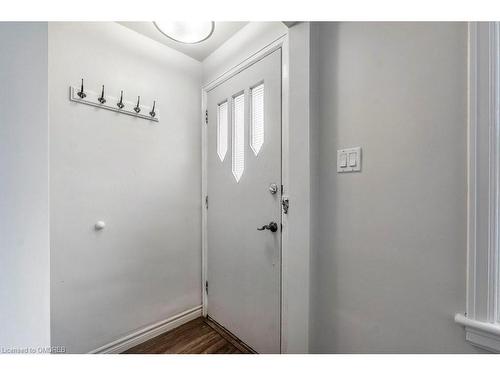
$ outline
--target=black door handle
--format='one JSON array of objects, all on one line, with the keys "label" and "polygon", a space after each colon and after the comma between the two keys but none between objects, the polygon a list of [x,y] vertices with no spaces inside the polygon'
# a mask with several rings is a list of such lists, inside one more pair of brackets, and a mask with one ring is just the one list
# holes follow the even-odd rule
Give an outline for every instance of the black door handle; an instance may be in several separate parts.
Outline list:
[{"label": "black door handle", "polygon": [[260,228],[257,228],[257,230],[261,231],[266,230],[270,230],[272,232],[276,232],[278,230],[278,226],[277,223],[273,222],[271,222],[267,225],[265,225]]}]

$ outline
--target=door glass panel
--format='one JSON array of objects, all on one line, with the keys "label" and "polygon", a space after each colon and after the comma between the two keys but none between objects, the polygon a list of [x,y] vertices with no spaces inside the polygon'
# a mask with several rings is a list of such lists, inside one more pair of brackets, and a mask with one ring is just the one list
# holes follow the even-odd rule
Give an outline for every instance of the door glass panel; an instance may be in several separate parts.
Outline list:
[{"label": "door glass panel", "polygon": [[264,142],[264,85],[263,83],[251,89],[251,117],[250,144],[251,148],[256,156],[257,156]]},{"label": "door glass panel", "polygon": [[244,96],[244,92],[233,98],[233,112],[232,147],[232,172],[237,182],[240,180],[244,170],[244,146],[245,142],[244,129],[244,107],[245,103]]},{"label": "door glass panel", "polygon": [[227,152],[228,146],[228,102],[226,101],[218,105],[217,122],[217,153],[221,161],[223,161]]}]

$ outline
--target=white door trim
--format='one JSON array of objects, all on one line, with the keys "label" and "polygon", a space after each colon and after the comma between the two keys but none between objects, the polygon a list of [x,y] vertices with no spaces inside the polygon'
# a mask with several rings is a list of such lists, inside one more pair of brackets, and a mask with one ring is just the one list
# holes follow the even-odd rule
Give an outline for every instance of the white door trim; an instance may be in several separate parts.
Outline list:
[{"label": "white door trim", "polygon": [[473,344],[500,353],[500,246],[499,242],[500,232],[499,192],[500,188],[500,107],[499,103],[500,91],[499,77],[500,73],[500,22],[470,22],[469,26],[468,77],[468,192],[467,200],[468,212],[468,232],[467,293],[466,312],[457,314],[454,321],[466,327],[466,339]]},{"label": "white door trim", "polygon": [[[282,160],[282,183],[284,187],[284,196],[288,195],[287,190],[289,179],[288,171],[289,157],[288,136],[289,138],[289,117],[288,113],[289,105],[289,87],[288,76],[289,68],[288,35],[285,34],[241,62],[214,80],[202,87],[201,96],[202,156],[202,194],[201,198],[202,206],[202,305],[202,312],[203,316],[207,316],[208,299],[205,286],[207,278],[207,209],[205,200],[207,195],[207,125],[206,121],[207,99],[208,92],[245,69],[254,64],[278,49],[281,49],[282,57]],[[285,314],[283,306],[288,292],[285,287],[286,283],[284,282],[289,276],[283,268],[283,258],[286,257],[286,251],[288,247],[287,238],[288,225],[286,225],[286,215],[282,215],[283,230],[281,234],[282,235],[281,266],[281,298],[280,309],[281,311],[280,348],[283,348],[283,338],[286,337],[285,333],[284,316]]]}]

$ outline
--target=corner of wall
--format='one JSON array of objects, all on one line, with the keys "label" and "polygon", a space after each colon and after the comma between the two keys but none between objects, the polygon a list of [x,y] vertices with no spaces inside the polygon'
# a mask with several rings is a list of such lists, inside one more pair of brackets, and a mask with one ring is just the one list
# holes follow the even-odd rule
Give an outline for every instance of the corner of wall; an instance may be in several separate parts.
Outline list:
[{"label": "corner of wall", "polygon": [[289,230],[288,255],[284,267],[292,277],[287,277],[284,288],[294,291],[293,297],[288,300],[287,318],[284,324],[287,330],[287,353],[309,353],[310,284],[311,218],[311,154],[310,143],[311,139],[310,96],[310,22],[303,22],[289,28],[289,147],[290,151],[289,170],[289,191],[291,208],[288,219]]},{"label": "corner of wall", "polygon": [[309,301],[309,352],[315,352],[314,345],[312,338],[316,329],[314,315],[315,317],[316,282],[314,270],[316,266],[316,253],[318,250],[318,238],[319,204],[319,181],[320,177],[319,170],[319,100],[319,63],[318,59],[319,27],[318,23],[312,22],[310,25],[310,32],[309,79],[310,83],[309,92],[309,111],[310,133],[309,145],[310,151],[310,218],[310,278]]},{"label": "corner of wall", "polygon": [[48,123],[47,22],[0,22],[0,79],[3,89],[0,98],[0,179],[9,183],[0,185],[0,294],[0,318],[4,323],[0,332],[0,346],[6,350],[26,348],[38,353],[50,345],[50,258],[49,235],[49,164]]}]

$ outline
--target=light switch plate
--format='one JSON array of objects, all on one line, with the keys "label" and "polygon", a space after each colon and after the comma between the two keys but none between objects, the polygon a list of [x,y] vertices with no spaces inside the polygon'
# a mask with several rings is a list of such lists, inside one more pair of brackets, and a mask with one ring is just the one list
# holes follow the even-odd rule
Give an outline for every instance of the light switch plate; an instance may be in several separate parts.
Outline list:
[{"label": "light switch plate", "polygon": [[337,172],[340,173],[353,172],[357,172],[361,171],[361,147],[355,147],[353,148],[342,149],[337,151]]}]

